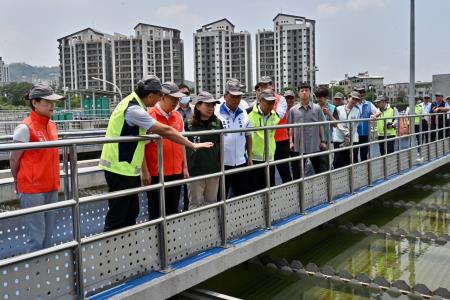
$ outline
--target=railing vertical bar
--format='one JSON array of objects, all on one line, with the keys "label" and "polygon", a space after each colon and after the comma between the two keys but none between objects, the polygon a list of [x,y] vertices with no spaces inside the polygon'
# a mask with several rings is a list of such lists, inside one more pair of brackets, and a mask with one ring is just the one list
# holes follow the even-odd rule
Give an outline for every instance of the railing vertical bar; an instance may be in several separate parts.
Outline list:
[{"label": "railing vertical bar", "polygon": [[353,122],[350,122],[350,147],[351,145],[350,154],[350,163],[351,165],[349,171],[349,177],[350,193],[353,194],[354,192],[354,167],[353,165],[355,160],[354,153],[354,149],[353,130],[353,126],[354,126]]},{"label": "railing vertical bar", "polygon": [[333,166],[332,155],[331,151],[332,129],[330,123],[327,124],[328,128],[327,146],[328,148],[328,162],[329,162],[328,166],[328,170],[330,171],[327,175],[327,193],[328,201],[329,203],[333,203],[333,198],[332,187],[333,189],[332,180],[332,175],[331,171]]},{"label": "railing vertical bar", "polygon": [[372,136],[371,123],[369,120],[368,124],[369,122],[368,145],[368,159],[367,163],[368,177],[368,185],[369,187],[372,186],[373,182],[372,165]]},{"label": "railing vertical bar", "polygon": [[384,180],[386,181],[388,178],[388,167],[387,156],[388,152],[387,143],[387,124],[386,119],[383,119],[384,133],[384,141],[383,139],[384,149],[383,161],[384,169]]},{"label": "railing vertical bar", "polygon": [[[400,152],[401,148],[401,139],[399,125],[396,130],[397,134],[396,133],[397,143],[397,153],[396,157],[397,163],[397,172],[400,176],[402,174],[401,165],[401,160],[400,162],[401,156]],[[416,138],[414,136],[410,136],[409,139],[410,143],[412,138]]]},{"label": "railing vertical bar", "polygon": [[167,229],[166,231],[167,225],[166,215],[165,198],[165,192],[164,169],[163,144],[163,139],[159,138],[157,142],[158,156],[158,161],[159,171],[158,175],[161,186],[159,189],[160,214],[163,220],[161,221],[159,229],[159,234],[161,262],[161,266],[162,270],[167,270],[169,266],[167,238]]},{"label": "railing vertical bar", "polygon": [[305,193],[304,189],[305,173],[304,167],[305,163],[304,158],[304,143],[303,139],[304,135],[304,128],[302,124],[300,127],[299,147],[300,153],[300,160],[295,162],[300,162],[300,174],[301,180],[299,183],[299,201],[300,213],[303,214],[305,213]]},{"label": "railing vertical bar", "polygon": [[64,175],[63,175],[64,195],[64,199],[66,200],[70,199],[70,191],[69,174],[68,155],[67,147],[63,147],[62,149],[63,163],[63,169]]},{"label": "railing vertical bar", "polygon": [[270,168],[269,163],[270,159],[269,138],[269,134],[268,129],[264,129],[264,150],[265,172],[266,186],[267,190],[265,200],[266,210],[265,208],[266,216],[266,228],[270,228],[272,227],[271,218],[272,220],[271,211],[270,190]]},{"label": "railing vertical bar", "polygon": [[226,212],[227,206],[226,201],[227,195],[225,177],[224,154],[224,134],[220,132],[220,161],[222,176],[221,174],[220,182],[222,203],[221,210],[221,217],[220,215],[221,223],[220,222],[221,230],[221,234],[222,246],[226,246],[227,244],[227,238],[228,234],[227,229],[227,210]]},{"label": "railing vertical bar", "polygon": [[76,291],[78,299],[85,299],[83,273],[84,271],[82,258],[81,227],[81,212],[79,200],[78,189],[77,150],[77,145],[73,144],[70,148],[70,168],[71,180],[72,196],[76,203],[72,210],[73,225],[74,237],[77,243],[77,246],[74,250],[75,263],[76,279]]}]

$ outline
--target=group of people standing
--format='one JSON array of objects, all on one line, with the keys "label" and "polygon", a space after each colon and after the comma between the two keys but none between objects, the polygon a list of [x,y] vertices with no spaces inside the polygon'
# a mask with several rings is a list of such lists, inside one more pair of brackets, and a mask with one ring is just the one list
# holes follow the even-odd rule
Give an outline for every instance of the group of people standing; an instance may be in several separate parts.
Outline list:
[{"label": "group of people standing", "polygon": [[[227,197],[244,195],[274,185],[276,168],[283,183],[300,178],[302,166],[299,159],[290,163],[284,162],[269,168],[269,182],[266,182],[266,170],[262,163],[307,154],[313,154],[309,159],[315,174],[349,165],[353,155],[353,162],[368,160],[371,128],[370,121],[375,122],[381,154],[394,152],[394,141],[389,139],[397,135],[398,113],[385,96],[378,96],[374,103],[365,100],[365,89],[353,90],[346,101],[340,92],[330,102],[328,87],[318,87],[315,92],[317,103],[313,102],[312,87],[306,83],[300,85],[297,91],[287,89],[282,96],[276,93],[272,79],[267,76],[261,77],[255,88],[257,101],[250,108],[243,98],[242,84],[235,78],[226,82],[224,95],[219,100],[205,90],[192,97],[189,87],[171,82],[162,83],[157,76],[148,75],[138,82],[135,91],[120,101],[110,116],[106,137],[143,136],[150,133],[162,136],[162,147],[158,147],[159,140],[143,140],[104,144],[99,162],[99,168],[103,170],[109,192],[123,190],[158,183],[161,177],[167,182],[221,172],[222,154],[225,171],[260,164],[261,167],[225,175],[224,191],[219,191],[220,176],[205,176],[184,185],[165,187],[164,196],[165,215],[180,212],[180,198],[182,198],[182,210],[189,210],[218,201],[220,192]],[[52,203],[58,200],[60,163],[58,148],[12,151],[10,161],[17,192],[23,208]],[[13,138],[15,142],[53,141],[58,139],[57,128],[51,120],[56,101],[65,99],[45,84],[35,84],[26,97],[32,109],[31,114],[16,128]],[[137,193],[109,199],[104,231],[109,231],[135,224],[139,213],[139,199]],[[50,212],[27,215],[30,251],[50,246],[51,233],[55,225],[55,218]],[[450,112],[450,96],[445,103],[442,95],[437,94],[435,102],[429,103],[429,97],[416,105],[415,114]],[[449,124],[450,118],[425,117],[415,117],[416,131],[440,128]],[[147,192],[149,220],[160,218],[162,212],[159,189]],[[223,149],[220,134],[213,132],[221,129],[244,130],[223,133]],[[291,128],[273,128],[281,125],[311,123]],[[327,151],[329,147],[344,148],[331,155]],[[159,148],[163,151],[163,165],[159,166]],[[442,138],[441,133],[434,132],[431,139]],[[191,132],[188,138],[183,136],[183,132]],[[271,126],[260,131],[254,128]],[[384,138],[389,138],[385,148]],[[354,145],[352,154],[350,145]]]}]

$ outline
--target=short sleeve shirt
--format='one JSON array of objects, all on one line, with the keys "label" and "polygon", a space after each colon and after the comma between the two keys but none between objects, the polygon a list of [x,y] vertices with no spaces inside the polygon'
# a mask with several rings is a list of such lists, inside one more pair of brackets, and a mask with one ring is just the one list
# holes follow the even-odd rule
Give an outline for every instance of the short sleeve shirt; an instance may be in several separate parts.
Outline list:
[{"label": "short sleeve shirt", "polygon": [[[300,143],[304,143],[303,144],[304,153],[307,154],[321,151],[320,150],[320,125],[315,126],[307,126],[303,127],[303,138],[301,138],[301,128],[294,128],[294,152],[300,152]],[[289,110],[288,120],[289,118],[289,124],[297,124],[306,123],[321,122],[325,121],[325,117],[319,105],[310,102],[306,107],[302,106],[300,102]]]},{"label": "short sleeve shirt", "polygon": [[125,113],[125,119],[128,125],[131,126],[137,126],[148,131],[156,122],[143,108],[138,105],[133,105],[129,107],[128,108]]},{"label": "short sleeve shirt", "polygon": [[13,135],[13,141],[20,142],[29,142],[30,140],[30,132],[28,126],[24,124],[19,124],[15,129]]}]

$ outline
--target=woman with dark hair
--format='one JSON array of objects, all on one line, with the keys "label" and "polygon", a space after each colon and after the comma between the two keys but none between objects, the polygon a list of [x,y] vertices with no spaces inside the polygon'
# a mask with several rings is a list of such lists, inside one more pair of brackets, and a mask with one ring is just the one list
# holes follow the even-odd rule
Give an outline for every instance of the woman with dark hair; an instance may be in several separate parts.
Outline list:
[{"label": "woman with dark hair", "polygon": [[[209,135],[193,136],[189,138],[193,143],[207,142],[211,142],[215,145],[209,149],[200,149],[196,151],[187,150],[187,157],[189,173],[191,177],[209,174],[219,172],[221,168],[220,163],[220,137],[217,133]],[[214,114],[215,105],[219,103],[209,92],[200,92],[198,96],[194,99],[194,114],[186,129],[191,132],[198,131],[215,130],[219,130],[223,128],[221,122]],[[193,209],[204,205],[213,203],[217,201],[218,190],[219,186],[219,177],[209,178],[210,179],[199,180],[188,184],[188,192],[190,201],[189,205],[189,209]]]},{"label": "woman with dark hair", "polygon": [[[11,170],[22,209],[57,202],[60,185],[60,161],[58,148],[46,148],[42,149],[36,149],[12,151],[10,159]],[[57,126],[50,119],[54,112],[56,102],[65,98],[63,96],[55,94],[50,86],[46,84],[38,83],[32,87],[25,98],[30,101],[32,110],[29,117],[25,118],[19,126],[15,129],[13,137],[14,142],[42,142],[58,140]],[[27,227],[28,243],[28,251],[33,251],[52,246],[53,244],[51,239],[56,220],[54,211],[36,213],[25,216],[25,223]]]}]

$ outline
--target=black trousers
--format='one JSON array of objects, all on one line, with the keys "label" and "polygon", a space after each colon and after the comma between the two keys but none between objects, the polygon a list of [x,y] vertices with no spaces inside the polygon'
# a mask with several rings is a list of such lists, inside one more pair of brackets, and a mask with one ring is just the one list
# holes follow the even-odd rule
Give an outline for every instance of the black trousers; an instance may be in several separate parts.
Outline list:
[{"label": "black trousers", "polygon": [[[277,160],[288,158],[289,158],[290,153],[289,144],[289,140],[284,140],[286,141],[280,141],[276,142],[276,148],[274,156],[274,159]],[[281,164],[277,164],[276,167],[279,173],[283,183],[285,183],[291,181],[292,179],[289,163],[283,163]]]},{"label": "black trousers", "polygon": [[[329,170],[329,158],[328,153],[322,155],[309,158],[313,167],[315,174],[318,174],[326,171]],[[293,178],[294,179],[299,179],[301,175],[300,168],[300,159],[299,161],[295,161],[291,163]],[[299,156],[299,152],[291,152],[291,157],[295,156]],[[304,164],[306,164],[306,160],[305,159]]]},{"label": "black trousers", "polygon": [[427,131],[429,130],[429,126],[428,122],[424,119],[422,119],[422,132],[424,132],[422,136],[422,143],[428,143],[429,141],[429,133]]},{"label": "black trousers", "polygon": [[[351,150],[347,149],[349,150],[342,150],[334,153],[334,158],[333,163],[334,169],[335,169],[350,165],[351,161]],[[342,143],[338,142],[334,142],[333,144],[335,149],[339,149]]]},{"label": "black trousers", "polygon": [[[387,141],[387,153],[385,153],[385,144],[384,142],[380,142],[379,145],[379,147],[381,155],[389,154],[394,152],[395,150],[395,140],[390,140],[392,141]],[[384,140],[384,136],[379,136],[378,139],[380,141]],[[393,138],[396,136],[387,136],[387,139]]]},{"label": "black trousers", "polygon": [[[226,174],[225,179],[226,197],[228,197],[230,190],[231,188],[233,192],[233,196],[239,196],[248,193],[249,189],[249,178],[250,172],[248,171],[244,171],[246,172],[241,172],[233,174],[227,175]],[[225,166],[225,170],[229,170],[247,166],[249,165],[245,162],[244,164],[236,166]],[[221,197],[217,198],[221,200]]]},{"label": "black trousers", "polygon": [[[173,214],[178,213],[178,207],[180,198],[181,190],[181,186],[172,186],[164,189],[165,193],[165,202],[166,216]],[[147,191],[148,203],[148,207],[149,221],[160,217],[160,207],[159,190],[153,190],[148,192]],[[183,178],[183,174],[172,175],[164,176],[164,182],[174,181]],[[152,184],[159,183],[159,176],[152,176],[151,180]]]},{"label": "black trousers", "polygon": [[[252,192],[260,190],[266,188],[266,177],[265,168],[261,168],[250,171],[250,179],[251,183],[250,184],[249,192]],[[272,165],[270,168],[270,186],[274,186],[275,184],[275,169]],[[253,161],[254,165],[263,163],[265,162],[259,161]]]},{"label": "black trousers", "polygon": [[[354,148],[354,163],[359,162],[357,161],[365,161],[368,159],[369,149],[370,149],[369,146],[360,146],[362,147]],[[359,136],[359,141],[358,143],[354,143],[354,145],[364,144],[368,142],[369,140],[369,136]],[[359,158],[358,156],[359,153]]]},{"label": "black trousers", "polygon": [[[424,142],[421,139],[420,129],[420,125],[416,124],[415,123],[414,128],[415,128],[416,140],[417,145],[419,145]],[[418,133],[420,134],[417,134]],[[423,139],[423,136],[422,137]]]},{"label": "black trousers", "polygon": [[[136,224],[136,219],[139,214],[139,199],[138,194],[129,195],[108,200],[108,211],[106,215],[104,229],[105,232]],[[114,173],[108,171],[104,171],[105,178],[108,186],[108,191],[112,192],[141,186],[141,180],[140,176],[126,176]]]}]

